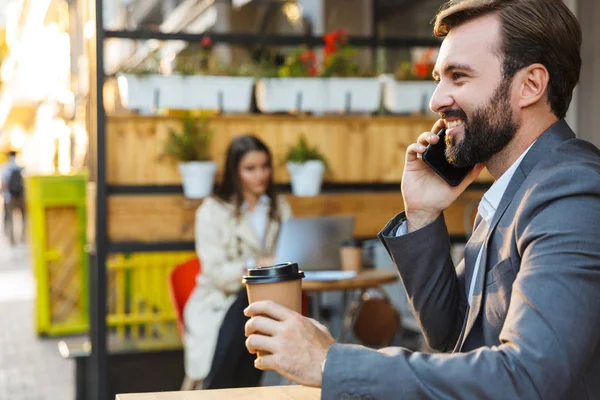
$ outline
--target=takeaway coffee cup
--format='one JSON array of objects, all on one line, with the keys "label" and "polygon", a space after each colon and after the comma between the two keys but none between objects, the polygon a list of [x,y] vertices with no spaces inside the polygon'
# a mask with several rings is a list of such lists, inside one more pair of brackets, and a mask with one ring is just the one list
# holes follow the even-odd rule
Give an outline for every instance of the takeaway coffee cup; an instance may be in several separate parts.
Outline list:
[{"label": "takeaway coffee cup", "polygon": [[361,271],[362,265],[362,246],[360,242],[356,240],[349,240],[342,243],[340,247],[340,254],[341,266],[342,270],[347,271],[353,271],[357,273]]},{"label": "takeaway coffee cup", "polygon": [[249,269],[247,275],[243,277],[243,283],[246,284],[248,299],[250,304],[257,301],[268,300],[273,301],[299,313],[302,311],[302,280],[304,273],[300,271],[297,263],[284,263],[275,265]]}]

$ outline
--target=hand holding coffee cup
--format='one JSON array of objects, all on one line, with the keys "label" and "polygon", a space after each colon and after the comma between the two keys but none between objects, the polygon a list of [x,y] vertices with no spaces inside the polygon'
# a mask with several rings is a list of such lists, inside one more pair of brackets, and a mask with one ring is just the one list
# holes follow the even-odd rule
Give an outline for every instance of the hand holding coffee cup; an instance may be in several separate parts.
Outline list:
[{"label": "hand holding coffee cup", "polygon": [[249,305],[257,301],[270,300],[279,304],[298,313],[302,313],[302,280],[304,273],[300,271],[297,263],[284,263],[270,266],[266,266],[249,269],[247,273],[243,278],[243,283],[246,285]]}]

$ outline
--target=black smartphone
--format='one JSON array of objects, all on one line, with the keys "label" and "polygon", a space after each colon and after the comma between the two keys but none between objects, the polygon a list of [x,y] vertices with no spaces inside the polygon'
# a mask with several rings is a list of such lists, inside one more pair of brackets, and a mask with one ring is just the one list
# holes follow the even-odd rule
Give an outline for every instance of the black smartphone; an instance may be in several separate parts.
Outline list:
[{"label": "black smartphone", "polygon": [[472,169],[472,167],[459,168],[452,165],[448,162],[445,155],[446,145],[445,139],[446,133],[445,127],[438,133],[439,141],[435,144],[429,144],[422,156],[422,160],[431,168],[450,185],[454,187],[458,186],[464,179]]}]

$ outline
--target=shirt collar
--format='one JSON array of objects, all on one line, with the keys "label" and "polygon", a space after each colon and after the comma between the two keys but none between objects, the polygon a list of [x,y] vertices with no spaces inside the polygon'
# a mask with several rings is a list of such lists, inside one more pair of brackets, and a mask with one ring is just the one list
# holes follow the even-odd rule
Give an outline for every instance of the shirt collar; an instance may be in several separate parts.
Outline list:
[{"label": "shirt collar", "polygon": [[490,223],[513,176],[523,159],[533,145],[533,142],[520,156],[507,170],[490,188],[483,196],[482,200],[479,204],[478,211],[482,218],[488,223]]},{"label": "shirt collar", "polygon": [[[264,194],[259,197],[257,204],[257,207],[266,207],[270,206],[271,200],[268,195]],[[245,213],[249,211],[249,206],[248,204],[245,200],[242,205],[242,209]]]}]

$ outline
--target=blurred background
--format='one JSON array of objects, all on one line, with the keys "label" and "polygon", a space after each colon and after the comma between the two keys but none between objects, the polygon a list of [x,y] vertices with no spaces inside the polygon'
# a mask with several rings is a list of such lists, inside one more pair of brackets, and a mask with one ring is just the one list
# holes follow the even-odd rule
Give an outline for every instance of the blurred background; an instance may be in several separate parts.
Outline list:
[{"label": "blurred background", "polygon": [[[295,217],[354,215],[354,237],[360,241],[363,269],[394,269],[375,235],[403,207],[399,189],[406,147],[437,120],[427,106],[435,85],[430,78],[440,41],[432,36],[431,20],[444,1],[440,0],[103,0],[0,0],[0,169],[3,179],[3,233],[0,239],[0,399],[107,399],[118,391],[177,390],[183,378],[182,346],[171,274],[175,267],[194,258],[194,212],[221,179],[226,147],[234,136],[250,132],[263,140],[273,152],[275,183],[291,204]],[[582,76],[567,119],[579,136],[600,146],[600,114],[593,108],[600,103],[600,4],[595,0],[565,0],[581,21],[584,35]],[[492,182],[485,172],[446,214],[455,258],[460,258],[479,199]],[[401,282],[381,286],[401,315],[392,344],[424,350],[421,335],[407,305]],[[346,293],[320,293],[317,312],[333,331],[341,327]],[[327,167],[301,182],[292,174],[287,164],[320,161]],[[214,173],[186,175],[180,165],[197,161],[215,163]],[[269,375],[262,384],[278,384],[281,378]],[[355,331],[349,341],[364,342]]]}]

